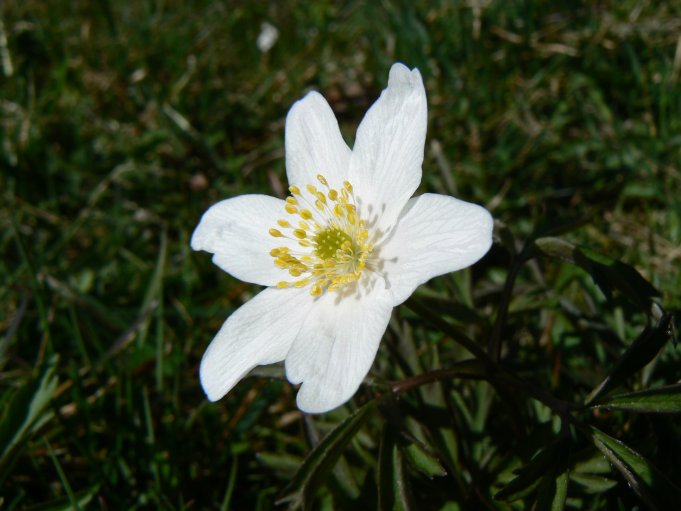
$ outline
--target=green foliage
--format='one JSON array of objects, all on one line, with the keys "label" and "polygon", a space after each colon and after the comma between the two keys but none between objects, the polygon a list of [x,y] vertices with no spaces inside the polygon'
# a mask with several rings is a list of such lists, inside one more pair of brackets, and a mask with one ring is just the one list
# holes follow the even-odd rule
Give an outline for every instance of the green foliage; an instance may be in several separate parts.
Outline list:
[{"label": "green foliage", "polygon": [[[681,247],[681,105],[678,39],[681,9],[675,2],[405,1],[180,2],[176,1],[90,2],[9,0],[0,4],[0,503],[3,509],[272,509],[298,506],[307,509],[519,510],[672,508],[681,488],[679,402],[680,359],[674,341],[678,325]],[[350,404],[325,415],[305,416],[295,409],[295,392],[279,368],[260,368],[217,404],[206,402],[196,375],[201,354],[226,316],[259,291],[217,271],[207,255],[190,252],[189,237],[204,210],[222,198],[244,193],[284,194],[283,122],[288,108],[310,88],[327,96],[350,143],[363,113],[384,86],[394,60],[420,67],[430,106],[422,191],[446,193],[488,206],[497,221],[494,249],[471,269],[431,281],[395,312],[370,376]],[[265,20],[279,28],[279,39],[269,52],[260,52],[255,41]]]},{"label": "green foliage", "polygon": [[637,452],[615,439],[594,428],[593,433],[593,439],[596,446],[621,473],[634,490],[651,509],[657,510],[670,509],[676,506],[681,498],[681,488],[672,482],[655,466]]},{"label": "green foliage", "polygon": [[50,420],[51,416],[49,405],[57,385],[55,373],[57,357],[53,356],[35,377],[28,380],[5,402],[4,411],[0,425],[0,482],[6,478],[15,460],[25,448],[28,441],[40,428]]},{"label": "green foliage", "polygon": [[286,502],[291,501],[294,507],[302,506],[303,510],[310,509],[314,495],[338,461],[346,447],[366,421],[374,408],[374,402],[370,401],[351,416],[345,419],[314,448],[297,470],[296,474],[289,485],[283,491],[284,495],[279,502]]},{"label": "green foliage", "polygon": [[636,392],[622,394],[603,399],[595,406],[600,406],[613,409],[624,410],[636,412],[653,413],[681,413],[681,384],[677,384]]}]

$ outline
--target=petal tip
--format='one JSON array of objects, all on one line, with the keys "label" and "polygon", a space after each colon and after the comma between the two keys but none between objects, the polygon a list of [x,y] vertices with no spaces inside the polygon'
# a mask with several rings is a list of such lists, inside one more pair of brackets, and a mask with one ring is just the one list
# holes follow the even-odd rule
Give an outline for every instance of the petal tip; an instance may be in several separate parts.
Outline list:
[{"label": "petal tip", "polygon": [[318,108],[320,107],[325,109],[330,108],[324,97],[318,91],[310,91],[292,105],[287,115],[287,121],[292,118],[300,114],[300,110],[309,107]]},{"label": "petal tip", "polygon": [[211,367],[212,364],[206,362],[206,356],[204,353],[204,358],[202,359],[199,371],[199,377],[201,385],[208,399],[212,402],[216,402],[226,395],[230,389],[226,388],[220,383],[220,379],[217,375],[214,367]]},{"label": "petal tip", "polygon": [[190,240],[190,247],[195,251],[199,251],[203,249],[203,245],[202,240],[203,238],[201,230],[201,223],[199,223],[193,233]]},{"label": "petal tip", "polygon": [[487,242],[487,247],[484,252],[483,255],[490,249],[493,242],[494,219],[490,212],[485,208],[483,206],[479,206],[481,210],[481,228],[485,234],[485,238]]},{"label": "petal tip", "polygon": [[423,83],[420,71],[416,68],[410,69],[404,63],[397,63],[393,64],[389,72],[389,77],[388,82],[389,86],[404,85],[415,87],[421,86],[423,89]]},{"label": "petal tip", "polygon": [[342,405],[345,401],[338,403],[327,403],[321,402],[313,397],[310,397],[307,393],[303,393],[302,386],[297,395],[296,402],[298,408],[303,412],[309,414],[320,414],[328,412]]}]

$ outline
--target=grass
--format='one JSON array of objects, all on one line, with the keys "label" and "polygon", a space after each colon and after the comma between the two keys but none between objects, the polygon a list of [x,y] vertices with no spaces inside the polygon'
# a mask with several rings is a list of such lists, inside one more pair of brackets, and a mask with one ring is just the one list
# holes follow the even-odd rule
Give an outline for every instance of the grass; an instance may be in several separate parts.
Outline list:
[{"label": "grass", "polygon": [[[460,362],[466,352],[453,339],[462,333],[484,347],[496,321],[505,367],[565,401],[579,404],[644,328],[647,315],[619,292],[609,301],[584,270],[543,256],[524,262],[513,252],[526,241],[549,232],[633,266],[662,293],[658,301],[668,310],[680,309],[681,162],[681,7],[673,2],[472,1],[290,2],[281,3],[140,1],[98,2],[2,2],[0,109],[0,251],[0,409],[7,411],[24,389],[43,389],[48,398],[11,455],[0,464],[0,494],[7,509],[270,509],[309,451],[344,418],[391,382]],[[486,205],[508,229],[487,257],[472,269],[432,281],[394,315],[368,382],[350,405],[323,416],[305,417],[295,407],[295,389],[280,378],[248,378],[218,404],[207,403],[197,377],[199,357],[226,317],[259,290],[220,272],[204,253],[191,253],[188,240],[204,209],[223,198],[244,193],[282,194],[285,187],[283,126],[287,109],[309,89],[321,90],[333,107],[349,142],[364,112],[385,85],[392,62],[401,60],[424,74],[429,104],[429,127],[421,191],[446,193]],[[454,379],[414,389],[368,418],[326,483],[315,490],[319,508],[372,507],[411,501],[414,509],[530,509],[533,492],[509,504],[492,496],[557,435],[558,416],[543,405],[482,382]],[[638,448],[678,485],[679,426],[668,417],[598,410],[585,412],[581,419]],[[571,431],[570,461],[590,467],[568,490],[567,507],[574,509],[627,509],[642,502],[583,437]],[[657,360],[625,383],[630,390],[679,381],[678,354],[670,345]],[[260,53],[255,42],[264,20],[279,28],[279,39],[269,53]],[[385,480],[412,472],[405,495],[386,500]],[[515,265],[506,321],[498,322],[505,281]],[[450,474],[440,477],[414,467],[431,460]]]}]

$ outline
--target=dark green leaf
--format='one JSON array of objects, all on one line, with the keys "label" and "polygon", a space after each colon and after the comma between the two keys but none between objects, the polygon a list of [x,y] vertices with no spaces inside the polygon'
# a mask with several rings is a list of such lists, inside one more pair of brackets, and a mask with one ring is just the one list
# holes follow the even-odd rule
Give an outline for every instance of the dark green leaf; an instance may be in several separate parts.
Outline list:
[{"label": "dark green leaf", "polygon": [[37,375],[25,383],[14,395],[7,406],[4,414],[0,423],[0,481],[4,480],[14,461],[21,452],[25,444],[36,430],[52,417],[49,407],[52,396],[57,386],[57,378],[55,372],[58,357],[54,356],[47,360]]},{"label": "dark green leaf", "polygon": [[366,420],[375,409],[375,402],[371,401],[358,410],[354,414],[343,421],[318,444],[306,458],[292,480],[282,492],[279,502],[290,502],[293,507],[298,507],[302,505],[303,509],[309,509],[316,491],[324,482],[347,446],[363,425]]},{"label": "dark green leaf", "polygon": [[[550,478],[555,479],[555,471],[557,466],[564,467],[565,463],[563,463],[565,453],[568,446],[565,440],[561,440],[551,444],[543,449],[526,465],[519,470],[517,476],[512,480],[501,490],[494,495],[495,500],[504,500],[510,502],[526,496],[532,492],[542,481],[548,474]],[[562,460],[558,464],[557,460]]]},{"label": "dark green leaf", "polygon": [[681,413],[681,384],[672,385],[631,393],[623,394],[603,399],[593,406],[610,408],[614,409],[647,413]]},{"label": "dark green leaf", "polygon": [[567,496],[568,478],[569,473],[565,471],[560,472],[556,477],[554,472],[559,472],[560,464],[555,464],[550,473],[543,477],[539,486],[537,498],[534,511],[561,511],[564,509]]},{"label": "dark green leaf", "polygon": [[669,339],[672,319],[671,314],[665,313],[654,327],[647,326],[640,335],[629,347],[616,363],[609,375],[598,385],[586,399],[586,404],[589,405],[595,402],[621,384],[651,361]]},{"label": "dark green leaf", "polygon": [[538,248],[547,255],[559,258],[577,265],[587,271],[608,299],[611,299],[613,290],[618,290],[633,303],[644,310],[648,310],[652,297],[660,296],[660,292],[645,279],[640,274],[634,267],[597,253],[586,248],[579,247],[562,239],[550,237],[543,237],[535,241]]},{"label": "dark green leaf", "polygon": [[258,460],[262,465],[274,470],[286,478],[291,478],[296,471],[301,465],[302,459],[296,456],[293,456],[286,453],[275,453],[263,452],[256,455]]},{"label": "dark green leaf", "polygon": [[612,475],[611,466],[605,457],[596,449],[583,450],[581,454],[576,455],[570,468],[570,479],[581,485],[590,493],[601,493],[615,486],[618,482],[606,476]]},{"label": "dark green leaf", "polygon": [[415,441],[405,447],[405,453],[408,460],[414,468],[429,478],[445,476],[447,472],[436,456],[426,450],[420,443]]},{"label": "dark green leaf", "polygon": [[652,509],[662,511],[676,508],[681,500],[681,489],[673,483],[658,469],[649,461],[641,455],[623,443],[609,436],[595,428],[591,428],[593,441],[595,445],[608,459],[615,468],[620,472],[640,498]]},{"label": "dark green leaf", "polygon": [[378,510],[383,511],[408,511],[410,507],[409,502],[408,482],[405,476],[403,455],[402,450],[398,444],[398,434],[393,426],[386,424],[379,451],[378,482]]},{"label": "dark green leaf", "polygon": [[397,450],[396,437],[393,428],[387,425],[384,429],[379,450],[378,467],[378,509],[381,511],[393,511],[395,500],[393,481],[393,453]]},{"label": "dark green leaf", "polygon": [[586,491],[593,494],[605,492],[617,485],[617,482],[609,478],[597,475],[589,474],[570,474],[570,478],[575,482],[585,487]]}]

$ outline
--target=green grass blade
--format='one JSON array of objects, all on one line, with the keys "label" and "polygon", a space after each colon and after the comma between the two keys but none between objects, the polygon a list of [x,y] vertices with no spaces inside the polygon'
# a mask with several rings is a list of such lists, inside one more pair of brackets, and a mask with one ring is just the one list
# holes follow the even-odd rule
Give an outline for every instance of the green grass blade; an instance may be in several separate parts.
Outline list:
[{"label": "green grass blade", "polygon": [[57,384],[57,378],[55,374],[58,359],[56,355],[48,359],[36,376],[25,383],[11,398],[0,423],[0,481],[4,480],[14,462],[33,433],[53,416],[49,406]]}]

